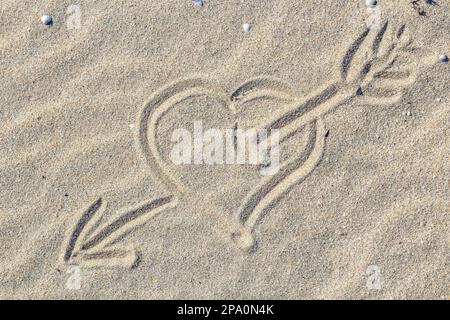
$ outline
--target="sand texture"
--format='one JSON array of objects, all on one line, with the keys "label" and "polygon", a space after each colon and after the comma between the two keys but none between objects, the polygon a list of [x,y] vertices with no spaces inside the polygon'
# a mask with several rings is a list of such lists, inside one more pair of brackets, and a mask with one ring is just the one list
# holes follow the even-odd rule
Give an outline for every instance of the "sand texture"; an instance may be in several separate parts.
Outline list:
[{"label": "sand texture", "polygon": [[[271,1],[249,0],[205,0],[202,8],[187,0],[143,1],[1,0],[0,44],[0,299],[449,299],[449,234],[449,136],[450,64],[439,60],[440,55],[450,54],[450,1],[380,0],[375,8],[368,8],[364,0],[291,0]],[[195,123],[201,123],[203,130],[262,128],[278,130],[280,145],[280,169],[274,174],[262,175],[262,164],[175,164],[171,158],[174,142],[170,139],[175,129],[195,130]],[[45,26],[39,19],[46,14],[53,16],[53,25]],[[258,145],[271,139],[257,139]]]}]

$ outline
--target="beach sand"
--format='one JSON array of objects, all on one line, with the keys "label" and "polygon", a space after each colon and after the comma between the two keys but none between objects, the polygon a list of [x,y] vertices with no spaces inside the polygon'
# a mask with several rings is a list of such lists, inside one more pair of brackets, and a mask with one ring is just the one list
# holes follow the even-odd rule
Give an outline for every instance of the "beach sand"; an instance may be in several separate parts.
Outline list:
[{"label": "beach sand", "polygon": [[[2,0],[0,27],[0,299],[449,299],[449,129],[450,63],[439,62],[439,56],[450,53],[449,41],[450,1],[438,0],[433,6],[425,1],[380,0],[375,8],[368,8],[363,0],[346,1],[312,0],[257,1],[205,0],[202,8],[188,0],[146,1],[29,1]],[[276,128],[283,137],[280,147],[281,169],[273,176],[263,176],[253,165],[176,165],[170,161],[171,135],[175,129],[192,130],[195,120],[206,128]],[[40,20],[44,14],[53,16],[53,24],[45,27]],[[248,33],[242,29],[245,23],[252,25]]]}]

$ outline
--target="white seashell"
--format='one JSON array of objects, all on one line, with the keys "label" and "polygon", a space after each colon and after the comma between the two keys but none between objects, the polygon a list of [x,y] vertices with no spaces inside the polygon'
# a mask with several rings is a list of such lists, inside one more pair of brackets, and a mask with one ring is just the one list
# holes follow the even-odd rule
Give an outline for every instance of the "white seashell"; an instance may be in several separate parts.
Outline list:
[{"label": "white seashell", "polygon": [[440,61],[443,62],[447,62],[449,61],[449,57],[446,55],[441,55],[439,58]]},{"label": "white seashell", "polygon": [[250,24],[247,23],[243,24],[243,29],[245,32],[249,32],[251,30],[252,26],[251,24]]},{"label": "white seashell", "polygon": [[43,15],[41,18],[41,22],[45,25],[51,25],[53,22],[53,18],[51,16],[47,15]]},{"label": "white seashell", "polygon": [[377,0],[366,0],[366,6],[369,7],[373,8],[374,7],[377,5]]}]

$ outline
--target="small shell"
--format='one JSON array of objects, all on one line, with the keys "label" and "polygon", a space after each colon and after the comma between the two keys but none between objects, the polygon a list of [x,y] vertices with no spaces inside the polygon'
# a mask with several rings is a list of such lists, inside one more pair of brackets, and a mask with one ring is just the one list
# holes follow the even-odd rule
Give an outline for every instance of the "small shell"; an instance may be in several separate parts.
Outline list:
[{"label": "small shell", "polygon": [[251,30],[252,26],[251,24],[250,24],[247,23],[243,24],[243,29],[245,32],[249,32]]},{"label": "small shell", "polygon": [[192,0],[192,2],[195,6],[199,7],[203,7],[203,0]]},{"label": "small shell", "polygon": [[446,55],[441,55],[439,58],[440,61],[443,62],[447,62],[449,61],[449,57]]},{"label": "small shell", "polygon": [[372,8],[376,6],[377,4],[377,0],[366,0],[366,2],[365,2],[367,7],[371,7]]},{"label": "small shell", "polygon": [[41,22],[45,25],[52,25],[53,23],[53,18],[51,16],[47,15],[43,15],[41,18]]}]

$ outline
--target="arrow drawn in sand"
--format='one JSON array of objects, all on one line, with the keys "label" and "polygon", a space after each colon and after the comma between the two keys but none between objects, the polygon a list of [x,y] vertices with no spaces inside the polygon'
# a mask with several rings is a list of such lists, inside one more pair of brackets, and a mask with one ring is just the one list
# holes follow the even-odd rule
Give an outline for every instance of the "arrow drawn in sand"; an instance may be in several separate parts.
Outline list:
[{"label": "arrow drawn in sand", "polygon": [[[138,144],[145,162],[154,176],[165,185],[172,195],[143,203],[131,209],[122,212],[110,222],[102,225],[99,220],[106,205],[100,197],[84,211],[69,238],[63,257],[64,263],[100,266],[117,266],[136,267],[141,258],[134,248],[121,244],[122,239],[137,227],[152,219],[165,210],[176,207],[179,199],[181,207],[190,199],[198,199],[198,191],[180,182],[180,172],[170,167],[171,162],[164,158],[157,130],[168,112],[187,99],[199,96],[213,98],[225,108],[235,128],[246,128],[245,113],[249,102],[258,102],[268,98],[277,102],[280,107],[264,116],[263,122],[249,126],[279,130],[281,147],[289,141],[302,143],[302,137],[307,137],[303,152],[290,154],[280,165],[280,169],[275,175],[260,177],[231,214],[233,221],[229,226],[228,238],[244,251],[249,253],[257,249],[257,243],[254,233],[256,227],[264,215],[272,209],[292,187],[307,179],[319,164],[325,151],[327,134],[325,116],[339,107],[351,103],[369,106],[391,106],[400,102],[405,92],[410,89],[420,71],[414,57],[423,50],[414,46],[410,35],[405,25],[393,29],[387,21],[377,30],[365,29],[351,44],[340,59],[338,72],[329,81],[307,96],[297,96],[292,88],[280,80],[264,77],[247,80],[231,93],[202,78],[188,79],[177,81],[155,92],[146,104],[139,117]],[[436,63],[431,61],[423,63],[422,67]],[[268,136],[257,143],[267,143]],[[181,166],[178,170],[186,170]],[[200,209],[207,211],[208,207]],[[215,190],[219,197],[220,192]]]},{"label": "arrow drawn in sand", "polygon": [[99,220],[106,207],[106,204],[101,197],[96,200],[86,209],[83,212],[75,227],[69,237],[67,245],[63,257],[64,263],[69,264],[81,264],[89,266],[120,266],[134,268],[140,263],[140,255],[133,247],[127,246],[120,243],[126,235],[153,218],[163,211],[176,206],[176,200],[171,196],[167,196],[143,203],[134,208],[122,212],[115,218],[103,225],[100,225]]}]

